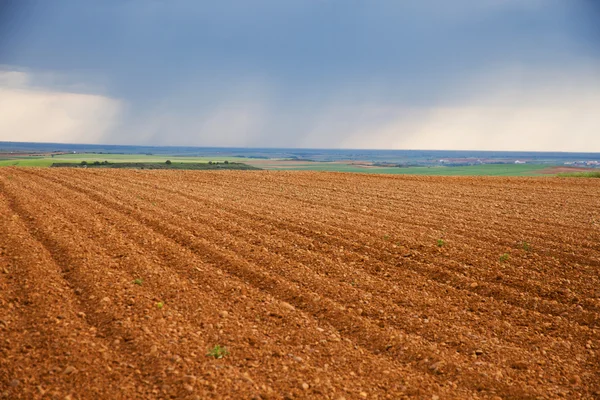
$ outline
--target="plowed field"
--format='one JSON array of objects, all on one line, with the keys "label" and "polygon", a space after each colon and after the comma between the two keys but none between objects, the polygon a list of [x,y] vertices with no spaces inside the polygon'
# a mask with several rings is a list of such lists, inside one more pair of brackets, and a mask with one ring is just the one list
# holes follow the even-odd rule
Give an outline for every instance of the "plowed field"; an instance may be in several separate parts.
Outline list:
[{"label": "plowed field", "polygon": [[[600,398],[600,182],[596,180],[547,178],[444,178],[300,172],[244,172],[148,171],[0,168],[0,398],[119,399],[148,398],[435,398]],[[220,359],[206,355],[216,345],[225,346],[230,354]]]}]

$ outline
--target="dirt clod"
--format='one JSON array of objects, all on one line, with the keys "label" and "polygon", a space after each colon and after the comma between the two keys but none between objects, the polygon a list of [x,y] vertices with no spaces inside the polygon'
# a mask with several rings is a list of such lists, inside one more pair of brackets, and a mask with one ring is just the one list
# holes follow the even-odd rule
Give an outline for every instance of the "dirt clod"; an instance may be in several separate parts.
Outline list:
[{"label": "dirt clod", "polygon": [[75,367],[71,366],[67,366],[63,371],[63,374],[68,375],[72,374],[77,372],[77,369]]},{"label": "dirt clod", "polygon": [[569,382],[574,385],[580,385],[582,382],[582,380],[580,376],[578,375],[574,375],[570,377]]},{"label": "dirt clod", "polygon": [[193,386],[192,386],[188,384],[184,384],[184,386],[183,386],[186,391],[191,393],[191,392],[195,391],[194,390]]}]

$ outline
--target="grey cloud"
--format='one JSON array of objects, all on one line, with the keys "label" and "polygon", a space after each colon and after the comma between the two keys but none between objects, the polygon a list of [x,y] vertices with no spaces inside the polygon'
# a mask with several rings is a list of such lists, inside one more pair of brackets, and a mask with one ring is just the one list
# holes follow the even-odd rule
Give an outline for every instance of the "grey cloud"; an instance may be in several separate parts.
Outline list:
[{"label": "grey cloud", "polygon": [[[11,11],[23,23],[8,31],[0,64],[29,68],[40,86],[62,91],[100,94],[119,100],[124,106],[121,123],[103,140],[136,143],[205,144],[221,139],[228,144],[300,146],[308,144],[334,146],[350,142],[356,125],[366,132],[382,132],[379,128],[416,109],[429,110],[481,101],[499,88],[513,88],[504,94],[504,101],[517,103],[529,90],[539,94],[546,85],[562,81],[569,87],[571,74],[580,74],[595,85],[593,69],[600,70],[594,2],[587,0],[515,0],[455,1],[429,0],[418,2],[337,0],[303,1],[258,0],[251,2],[228,0],[217,2],[138,0],[96,2],[23,0],[21,9]],[[496,76],[503,81],[490,81],[489,76]]]}]

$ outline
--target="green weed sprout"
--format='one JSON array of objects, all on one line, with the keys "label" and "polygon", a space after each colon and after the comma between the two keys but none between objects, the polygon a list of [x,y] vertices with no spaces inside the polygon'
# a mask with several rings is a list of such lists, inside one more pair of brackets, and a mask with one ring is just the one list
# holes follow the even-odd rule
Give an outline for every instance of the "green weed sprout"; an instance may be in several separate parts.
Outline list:
[{"label": "green weed sprout", "polygon": [[216,359],[221,359],[230,354],[226,347],[218,345],[216,345],[211,349],[210,349],[206,355],[206,356],[215,358]]}]

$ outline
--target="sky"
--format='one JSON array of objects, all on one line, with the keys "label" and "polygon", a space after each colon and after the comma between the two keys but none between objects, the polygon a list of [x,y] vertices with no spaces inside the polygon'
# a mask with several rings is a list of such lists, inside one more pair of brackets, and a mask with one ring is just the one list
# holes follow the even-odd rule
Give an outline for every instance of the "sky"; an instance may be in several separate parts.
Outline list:
[{"label": "sky", "polygon": [[0,0],[0,141],[24,141],[105,144],[317,148],[505,150],[600,152],[600,1],[594,0],[231,0]]}]

